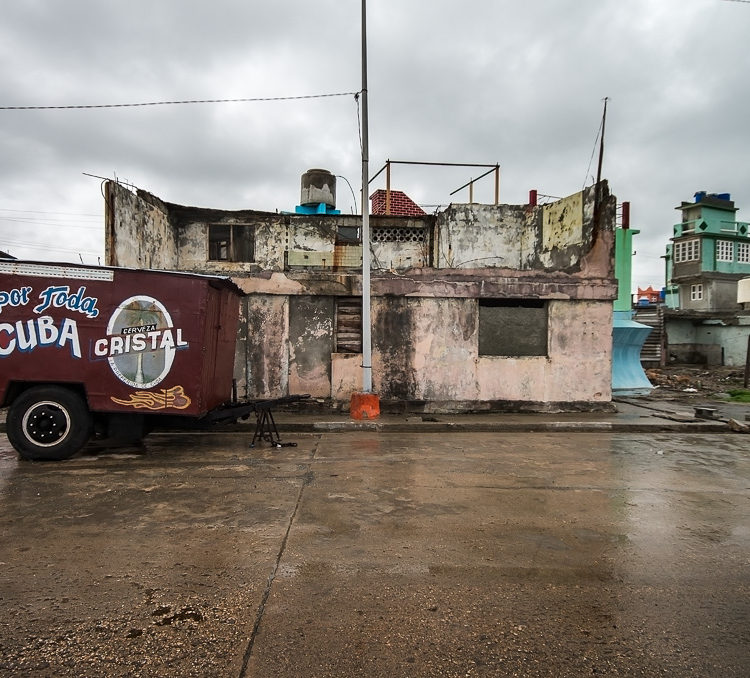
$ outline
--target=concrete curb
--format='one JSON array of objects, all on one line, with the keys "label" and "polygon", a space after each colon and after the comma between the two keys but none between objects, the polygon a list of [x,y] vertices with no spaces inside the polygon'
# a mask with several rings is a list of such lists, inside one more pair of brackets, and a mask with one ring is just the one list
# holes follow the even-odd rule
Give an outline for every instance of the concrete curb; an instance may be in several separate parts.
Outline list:
[{"label": "concrete curb", "polygon": [[[348,433],[367,432],[390,433],[528,433],[599,433],[603,432],[622,433],[733,433],[727,422],[674,422],[658,421],[650,423],[594,422],[536,422],[520,423],[516,422],[500,423],[496,422],[476,423],[443,422],[437,423],[384,423],[375,421],[361,422],[327,422],[322,421],[308,423],[288,422],[278,423],[277,429],[281,433]],[[254,429],[245,425],[219,426],[209,429],[158,429],[153,432],[176,434],[196,432],[207,433],[236,433],[246,435],[252,435]],[[0,426],[0,434],[7,432],[3,422]]]},{"label": "concrete curb", "polygon": [[[652,402],[645,400],[622,399],[617,401],[618,411],[614,413],[508,414],[446,414],[427,417],[383,415],[374,420],[354,420],[343,415],[320,413],[316,416],[282,411],[274,414],[279,433],[344,433],[367,432],[392,433],[525,433],[603,433],[734,433],[728,421],[734,413],[712,419],[693,417],[686,404]],[[219,425],[206,429],[198,429],[205,433],[239,433],[252,435],[255,428],[254,417],[244,423]],[[160,433],[188,433],[197,429],[157,428]],[[6,433],[5,417],[0,416],[0,433]]]},{"label": "concrete curb", "polygon": [[315,422],[311,424],[290,422],[278,423],[278,431],[289,433],[339,433],[369,431],[388,433],[451,433],[481,432],[485,433],[522,432],[582,433],[589,432],[635,432],[639,433],[658,432],[724,433],[732,431],[725,422],[678,422],[656,421],[651,423],[597,422],[462,422],[387,423],[375,421],[361,422],[351,422]]}]

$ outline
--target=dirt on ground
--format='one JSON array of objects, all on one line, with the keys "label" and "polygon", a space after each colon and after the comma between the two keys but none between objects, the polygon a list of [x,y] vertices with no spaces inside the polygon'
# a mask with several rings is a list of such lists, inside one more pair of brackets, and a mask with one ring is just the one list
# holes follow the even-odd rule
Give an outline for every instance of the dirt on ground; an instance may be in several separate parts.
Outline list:
[{"label": "dirt on ground", "polygon": [[709,367],[702,365],[672,365],[662,368],[647,369],[646,374],[651,383],[656,387],[651,393],[652,397],[674,398],[678,396],[682,399],[689,398],[704,398],[709,397],[722,399],[726,397],[729,391],[743,388],[744,380],[744,369],[735,367]]}]

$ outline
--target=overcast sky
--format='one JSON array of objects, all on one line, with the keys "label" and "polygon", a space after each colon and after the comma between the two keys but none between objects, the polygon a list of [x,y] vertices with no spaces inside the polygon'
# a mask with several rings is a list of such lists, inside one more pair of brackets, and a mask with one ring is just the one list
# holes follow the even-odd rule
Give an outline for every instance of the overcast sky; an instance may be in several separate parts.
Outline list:
[{"label": "overcast sky", "polygon": [[[292,210],[299,201],[300,175],[309,168],[322,167],[347,178],[358,194],[361,181],[357,103],[352,93],[361,89],[360,0],[338,0],[251,2],[236,0],[4,0],[0,6],[0,106],[99,105],[181,100],[287,97],[336,94],[340,96],[282,101],[59,110],[0,110],[0,248],[20,258],[97,263],[103,256],[103,203],[99,181],[83,173],[124,180],[173,203],[227,209]],[[387,160],[501,164],[500,202],[526,203],[529,189],[557,197],[577,192],[596,175],[596,141],[605,97],[609,97],[603,174],[620,202],[631,201],[631,226],[636,229],[633,286],[663,285],[663,249],[679,216],[674,207],[700,190],[731,193],[741,220],[750,221],[750,2],[725,0],[369,0],[368,22],[370,174],[374,175]],[[468,201],[468,191],[449,195],[482,170],[395,166],[391,184],[424,205]],[[489,176],[475,187],[475,201],[493,202],[495,188]],[[338,180],[338,208],[352,213],[353,199],[346,182]],[[385,187],[383,174],[370,187]]]}]

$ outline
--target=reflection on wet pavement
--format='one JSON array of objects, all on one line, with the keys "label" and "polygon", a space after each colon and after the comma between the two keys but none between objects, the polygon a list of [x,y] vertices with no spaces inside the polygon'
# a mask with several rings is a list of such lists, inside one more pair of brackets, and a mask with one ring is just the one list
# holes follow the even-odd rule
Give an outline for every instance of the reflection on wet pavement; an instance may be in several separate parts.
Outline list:
[{"label": "reflection on wet pavement", "polygon": [[298,448],[248,448],[246,437],[231,434],[150,436],[143,450],[92,450],[60,464],[20,463],[3,438],[0,443],[1,605],[0,676],[572,676],[593,675],[744,676],[750,659],[749,528],[750,465],[742,436],[654,434],[360,434],[298,436]]}]

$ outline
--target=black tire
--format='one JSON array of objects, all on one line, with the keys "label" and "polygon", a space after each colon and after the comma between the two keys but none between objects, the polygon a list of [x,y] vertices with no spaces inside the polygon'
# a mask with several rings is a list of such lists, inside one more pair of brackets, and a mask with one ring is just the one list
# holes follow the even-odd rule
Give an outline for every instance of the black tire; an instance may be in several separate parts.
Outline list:
[{"label": "black tire", "polygon": [[45,461],[54,461],[66,459],[74,454],[84,446],[91,436],[93,428],[92,417],[85,403],[79,395],[67,388],[55,386],[38,386],[26,390],[13,401],[8,412],[6,424],[8,440],[21,456],[30,460]]}]

